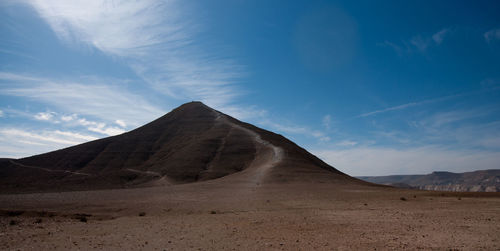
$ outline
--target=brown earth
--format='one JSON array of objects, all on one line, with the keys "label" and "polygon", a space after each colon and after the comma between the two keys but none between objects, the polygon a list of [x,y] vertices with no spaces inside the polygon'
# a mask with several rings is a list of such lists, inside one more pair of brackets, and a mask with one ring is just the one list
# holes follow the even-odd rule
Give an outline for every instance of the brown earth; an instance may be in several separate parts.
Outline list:
[{"label": "brown earth", "polygon": [[[22,160],[4,160],[4,173],[21,181],[34,180],[33,184],[12,182],[7,178],[0,178],[4,187],[23,192],[29,191],[26,187],[48,190],[54,185],[65,192],[49,192],[0,195],[0,249],[10,250],[25,249],[44,250],[93,249],[116,250],[316,250],[418,249],[455,250],[500,250],[500,193],[451,193],[405,190],[371,184],[350,177],[336,170],[281,136],[238,121],[198,103],[190,103],[177,109],[160,119],[129,133]],[[136,178],[128,180],[119,175],[126,172],[138,174]],[[74,159],[86,159],[85,164],[77,165]],[[71,181],[78,181],[89,186],[74,186]],[[29,169],[41,175],[39,182]],[[89,191],[93,186],[107,189]],[[136,187],[123,189],[108,189],[112,187]],[[88,191],[66,191],[83,188]],[[143,158],[129,157],[142,154]],[[42,185],[43,181],[50,182],[47,186]]]},{"label": "brown earth", "polygon": [[218,180],[170,186],[127,189],[34,194],[0,195],[0,203],[3,215],[0,219],[0,250],[66,250],[70,249],[133,250],[318,250],[417,250],[500,250],[500,196],[496,193],[442,193],[367,186],[333,182],[320,183],[299,182],[261,184],[229,181],[229,176]]}]

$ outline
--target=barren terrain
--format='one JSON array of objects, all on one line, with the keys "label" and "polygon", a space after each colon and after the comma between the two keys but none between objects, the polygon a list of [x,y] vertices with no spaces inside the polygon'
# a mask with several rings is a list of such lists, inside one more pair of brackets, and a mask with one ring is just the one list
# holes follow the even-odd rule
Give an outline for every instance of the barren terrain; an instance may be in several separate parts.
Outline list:
[{"label": "barren terrain", "polygon": [[207,181],[201,183],[149,188],[58,193],[7,195],[0,196],[0,203],[3,215],[0,219],[0,248],[9,250],[88,249],[120,250],[127,249],[166,250],[274,250],[358,250],[377,249],[500,250],[500,197],[495,193],[442,193],[327,183],[300,183],[260,185],[242,184],[235,187],[235,183]]},{"label": "barren terrain", "polygon": [[[283,137],[238,121],[198,103],[189,103],[156,121],[129,133],[21,160],[3,160],[3,187],[8,188],[0,196],[0,250],[63,250],[74,249],[133,250],[332,250],[405,249],[500,250],[500,193],[459,193],[404,190],[368,183],[345,175]],[[79,153],[85,155],[86,162],[74,162]],[[118,183],[130,188],[114,189]],[[68,191],[76,188],[86,191]]]}]

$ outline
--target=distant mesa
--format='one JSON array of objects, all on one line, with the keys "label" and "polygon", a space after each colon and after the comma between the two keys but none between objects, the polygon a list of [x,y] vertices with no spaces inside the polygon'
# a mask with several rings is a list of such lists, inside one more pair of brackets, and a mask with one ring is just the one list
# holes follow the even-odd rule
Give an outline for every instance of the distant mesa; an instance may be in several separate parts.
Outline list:
[{"label": "distant mesa", "polygon": [[167,114],[141,127],[123,134],[93,141],[44,154],[18,159],[0,159],[0,188],[3,193],[22,192],[84,190],[165,185],[213,180],[221,178],[239,180],[243,182],[258,184],[292,182],[347,182],[364,183],[337,170],[282,136],[240,121],[207,106],[200,102],[191,102],[180,106]]},{"label": "distant mesa", "polygon": [[425,190],[447,191],[462,192],[500,192],[500,170],[496,169],[490,170],[481,170],[472,172],[458,173],[438,171],[425,175],[402,175],[380,176],[371,176],[357,177],[364,181],[404,188],[411,188]]}]

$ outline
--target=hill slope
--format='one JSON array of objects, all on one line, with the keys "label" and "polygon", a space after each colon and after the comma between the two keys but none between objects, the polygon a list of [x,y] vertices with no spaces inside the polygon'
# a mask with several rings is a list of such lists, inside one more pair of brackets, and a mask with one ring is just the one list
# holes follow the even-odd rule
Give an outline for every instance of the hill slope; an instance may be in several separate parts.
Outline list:
[{"label": "hill slope", "polygon": [[239,121],[198,102],[192,102],[183,105],[154,121],[141,127],[126,133],[31,157],[19,159],[0,159],[0,187],[3,192],[49,190],[53,191],[97,189],[184,183],[214,179],[229,175],[249,168],[255,171],[246,171],[253,177],[244,177],[257,182],[271,181],[286,182],[299,179],[315,181],[336,179],[337,180],[355,180],[333,168],[282,136]]}]

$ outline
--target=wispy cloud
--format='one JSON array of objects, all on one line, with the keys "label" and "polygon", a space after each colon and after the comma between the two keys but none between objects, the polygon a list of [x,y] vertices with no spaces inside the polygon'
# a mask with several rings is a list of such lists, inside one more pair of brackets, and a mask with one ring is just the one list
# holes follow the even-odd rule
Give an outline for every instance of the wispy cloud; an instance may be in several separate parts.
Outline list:
[{"label": "wispy cloud", "polygon": [[442,44],[446,37],[451,33],[451,29],[447,28],[444,28],[439,31],[431,35],[425,35],[419,34],[414,36],[407,40],[404,40],[400,43],[396,43],[388,41],[387,40],[379,44],[381,46],[392,48],[398,55],[402,56],[403,54],[412,53],[416,51],[419,52],[425,52],[430,48]]},{"label": "wispy cloud", "polygon": [[61,120],[65,122],[69,122],[75,120],[77,118],[77,114],[72,114],[70,115],[65,115],[61,116]]},{"label": "wispy cloud", "polygon": [[491,118],[497,118],[500,111],[496,106],[490,107],[481,107],[473,109],[463,110],[445,111],[436,113],[419,121],[414,124],[416,130],[420,130],[420,135],[418,140],[428,144],[436,144],[440,142],[447,142],[454,146],[459,148],[472,149],[476,148],[483,149],[490,151],[495,151],[500,150],[500,121]]},{"label": "wispy cloud", "polygon": [[358,117],[366,117],[374,115],[391,111],[401,110],[406,108],[420,105],[428,103],[429,102],[423,101],[419,102],[413,102],[400,105],[386,108],[384,109],[377,110],[370,112],[364,113],[357,116]]},{"label": "wispy cloud", "polygon": [[327,114],[328,115],[323,116],[322,121],[322,123],[325,128],[325,129],[329,130],[331,127],[332,122],[331,115]]},{"label": "wispy cloud", "polygon": [[388,47],[392,49],[400,56],[402,56],[404,52],[408,52],[408,48],[402,47],[402,46],[392,42],[386,40],[382,43],[378,43],[377,45],[383,47]]},{"label": "wispy cloud", "polygon": [[467,95],[470,95],[470,93],[462,93],[464,94],[460,94],[450,95],[442,97],[430,99],[414,102],[412,102],[400,105],[390,107],[382,109],[364,113],[360,114],[355,117],[366,117],[375,115],[392,111],[403,110],[407,108],[438,102],[439,102]]},{"label": "wispy cloud", "polygon": [[432,38],[434,42],[438,45],[442,43],[446,35],[449,34],[450,30],[451,29],[442,29],[442,30],[432,35]]},{"label": "wispy cloud", "polygon": [[[70,133],[58,131],[47,132],[40,134],[35,133],[17,129],[0,129],[0,134],[1,134],[10,138],[14,137],[21,140],[24,139],[31,140],[35,143],[42,143],[40,142],[49,143],[56,143],[64,145],[72,145],[80,143],[85,140],[94,140],[98,138],[89,136],[85,136],[78,134],[74,133]],[[62,136],[66,137],[58,137],[57,135]]]},{"label": "wispy cloud", "polygon": [[34,154],[46,152],[73,145],[97,139],[97,137],[69,131],[53,130],[45,130],[41,131],[37,130],[28,130],[16,128],[0,128],[0,155],[3,157],[23,157]]},{"label": "wispy cloud", "polygon": [[495,41],[500,40],[500,29],[493,29],[484,33],[484,37],[487,42],[489,43]]},{"label": "wispy cloud", "polygon": [[121,134],[125,132],[127,132],[123,129],[118,127],[102,127],[99,126],[95,127],[89,127],[88,130],[91,131],[106,135],[111,136]]},{"label": "wispy cloud", "polygon": [[431,44],[432,40],[429,38],[423,38],[422,36],[418,35],[410,39],[410,44],[417,48],[420,51],[426,51],[427,49]]},{"label": "wispy cloud", "polygon": [[327,134],[323,132],[318,130],[314,130],[307,127],[294,125],[285,125],[281,123],[277,123],[272,121],[268,119],[265,119],[261,121],[260,120],[259,124],[269,127],[273,130],[278,132],[281,133],[295,135],[301,135],[314,138],[321,142],[327,142],[331,140],[331,139]]},{"label": "wispy cloud", "polygon": [[339,142],[335,145],[342,146],[347,146],[351,147],[357,145],[358,143],[358,142],[350,140],[344,140]]},{"label": "wispy cloud", "polygon": [[[65,115],[50,111],[44,112],[40,112],[33,114],[28,112],[12,111],[15,113],[19,114],[23,117],[37,120],[41,122],[47,122],[53,124],[57,124],[65,128],[71,128],[82,132],[82,128],[88,132],[86,133],[96,133],[100,136],[112,136],[124,133],[127,128],[127,124],[122,120],[116,120],[108,123],[89,120],[85,118],[80,115],[74,113],[70,115]],[[94,139],[98,139],[96,137],[92,136]],[[43,126],[43,124],[39,124],[39,126]],[[117,125],[119,126],[112,126]]]},{"label": "wispy cloud", "polygon": [[[109,126],[105,123],[92,121],[88,121],[87,119],[83,118],[79,118],[75,115],[75,121],[69,123],[84,126],[89,131],[94,132],[108,136],[112,136],[124,133],[125,129],[121,127]],[[116,120],[117,121],[121,121],[123,125],[125,123],[124,122],[120,120]]]},{"label": "wispy cloud", "polygon": [[229,106],[219,107],[217,109],[229,115],[241,120],[252,119],[256,119],[258,120],[264,118],[268,116],[268,111],[266,110],[253,105],[241,106],[243,105],[227,105]]},{"label": "wispy cloud", "polygon": [[452,123],[459,122],[466,120],[474,119],[479,117],[483,117],[486,115],[490,114],[490,111],[483,109],[474,109],[472,110],[459,110],[439,112],[433,115],[425,120],[421,122],[424,126],[429,127],[429,126],[434,127],[441,127]]},{"label": "wispy cloud", "polygon": [[[54,106],[63,111],[95,117],[104,121],[113,122],[116,120],[122,120],[133,125],[138,125],[149,121],[162,115],[164,111],[156,106],[151,104],[142,97],[129,91],[122,87],[114,85],[107,80],[95,78],[91,79],[81,79],[81,82],[67,82],[63,80],[53,80],[16,74],[10,74],[0,73],[0,93],[4,95],[17,96],[38,101]],[[42,113],[37,115],[39,119],[48,119],[49,114]]]},{"label": "wispy cloud", "polygon": [[124,128],[127,126],[125,122],[122,120],[115,120],[115,123],[121,127]]},{"label": "wispy cloud", "polygon": [[53,118],[55,113],[53,112],[39,112],[41,113],[37,113],[34,117],[35,119],[40,120],[48,121],[52,119]]},{"label": "wispy cloud", "polygon": [[[470,108],[422,112],[411,116],[397,116],[398,125],[393,127],[394,120],[389,119],[387,123],[380,123],[375,130],[371,131],[369,135],[365,136],[363,140],[374,140],[377,142],[376,146],[382,146],[417,147],[433,145],[447,148],[453,150],[467,150],[500,151],[500,122],[497,118],[500,111],[495,105]],[[405,121],[406,117],[410,119]],[[362,143],[360,145],[367,145]]]},{"label": "wispy cloud", "polygon": [[191,18],[198,15],[194,9],[190,9],[185,2],[171,1],[154,1],[150,0],[140,1],[83,1],[45,0],[28,2],[50,26],[60,39],[76,46],[89,45],[115,57],[123,59],[135,72],[140,77],[153,88],[174,98],[185,100],[200,100],[217,108],[229,106],[241,93],[234,84],[243,75],[243,67],[223,53],[209,53],[207,48],[203,48],[204,43],[194,40],[202,26]]}]

